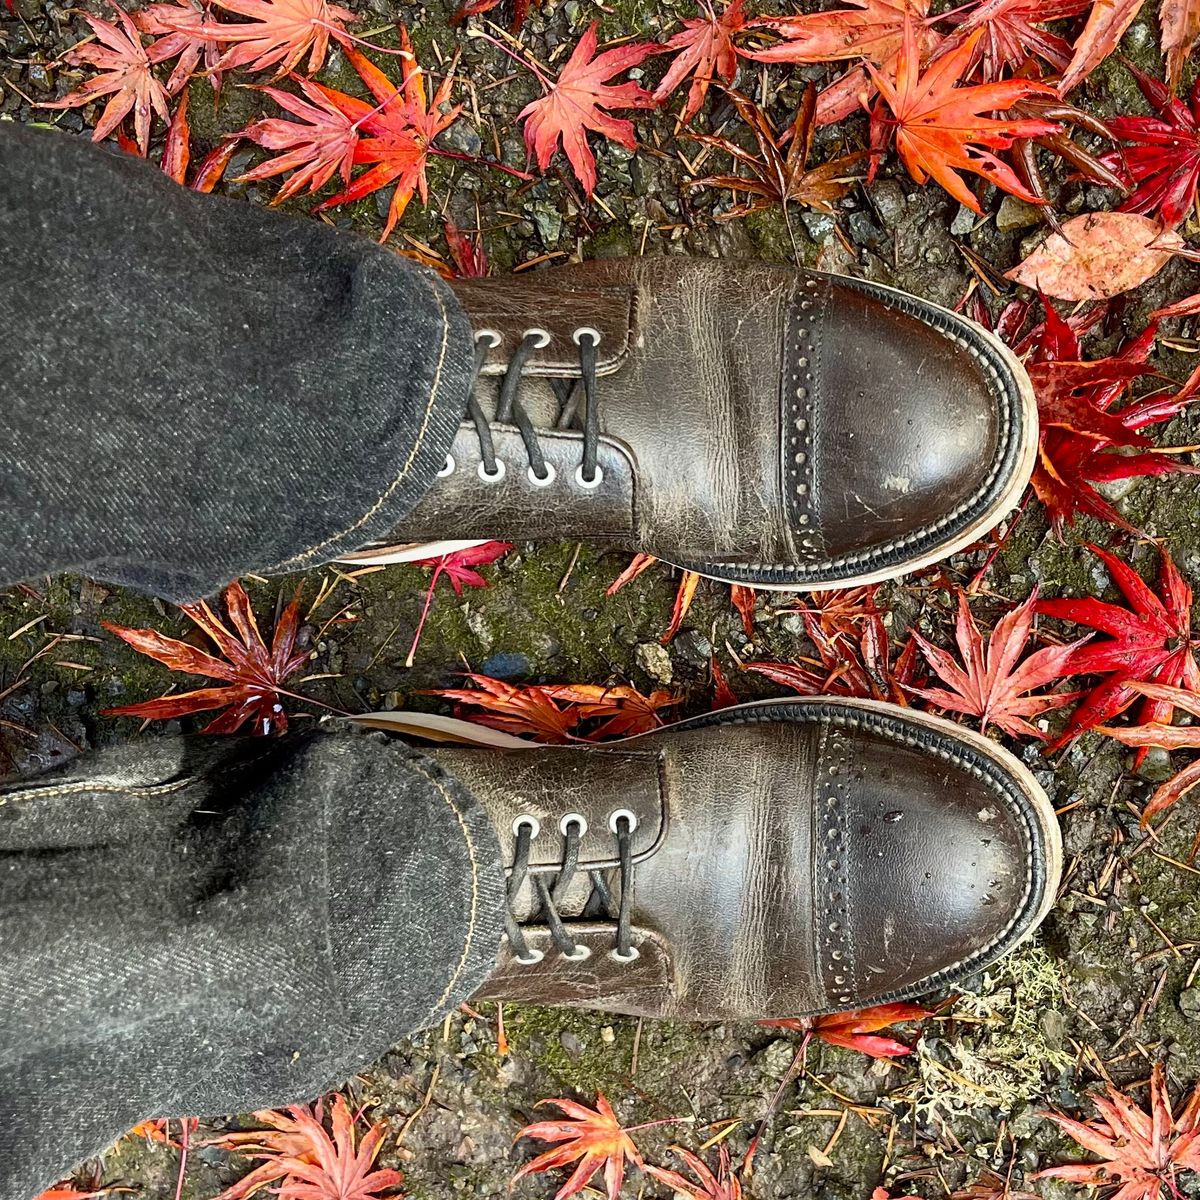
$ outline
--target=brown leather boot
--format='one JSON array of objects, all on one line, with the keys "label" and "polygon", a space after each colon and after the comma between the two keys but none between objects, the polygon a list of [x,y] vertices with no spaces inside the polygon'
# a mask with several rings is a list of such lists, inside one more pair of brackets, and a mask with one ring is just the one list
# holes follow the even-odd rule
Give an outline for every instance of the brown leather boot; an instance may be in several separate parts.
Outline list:
[{"label": "brown leather boot", "polygon": [[476,328],[477,385],[445,469],[393,539],[593,539],[621,545],[721,579],[763,587],[802,589],[866,583],[904,573],[944,557],[985,534],[1019,500],[1032,470],[1037,442],[1036,406],[1026,373],[1005,346],[974,322],[925,301],[870,282],[766,265],[671,257],[604,260],[495,279],[458,281],[453,287]]},{"label": "brown leather boot", "polygon": [[993,742],[941,719],[883,703],[821,698],[750,704],[694,719],[633,740],[599,747],[437,748],[432,754],[470,789],[492,817],[508,867],[507,934],[497,967],[481,997],[574,1005],[636,1015],[716,1021],[790,1016],[860,1007],[927,993],[964,979],[1010,950],[1037,927],[1053,900],[1062,862],[1057,820],[1046,796],[1024,766]]}]

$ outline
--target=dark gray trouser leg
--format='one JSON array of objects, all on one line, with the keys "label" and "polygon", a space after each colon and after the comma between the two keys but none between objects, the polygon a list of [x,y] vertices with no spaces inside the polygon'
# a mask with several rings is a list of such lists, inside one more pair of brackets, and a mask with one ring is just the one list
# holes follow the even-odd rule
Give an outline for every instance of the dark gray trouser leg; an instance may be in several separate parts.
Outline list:
[{"label": "dark gray trouser leg", "polygon": [[64,771],[0,791],[0,1200],[27,1200],[138,1121],[152,1116],[225,1113],[310,1099],[375,1059],[405,1034],[434,1022],[478,987],[491,967],[500,940],[502,875],[494,832],[463,787],[417,751],[378,735],[342,729],[272,742],[183,738],[144,741],[91,755]]},{"label": "dark gray trouser leg", "polygon": [[469,325],[447,287],[433,275],[367,240],[340,233],[318,221],[286,219],[249,204],[182,190],[147,163],[71,135],[0,122],[0,403],[5,435],[0,460],[0,586],[42,573],[75,570],[179,600],[209,594],[240,573],[303,570],[386,534],[412,508],[440,468],[465,408],[473,354]]}]

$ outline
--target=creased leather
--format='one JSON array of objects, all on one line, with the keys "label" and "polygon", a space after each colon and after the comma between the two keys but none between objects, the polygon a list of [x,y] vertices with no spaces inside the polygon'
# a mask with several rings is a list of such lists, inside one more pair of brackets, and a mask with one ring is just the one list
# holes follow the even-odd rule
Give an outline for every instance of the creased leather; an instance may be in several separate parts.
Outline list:
[{"label": "creased leather", "polygon": [[[605,259],[499,279],[462,281],[453,285],[476,330],[495,330],[503,344],[488,353],[478,392],[486,412],[494,413],[499,377],[527,329],[544,328],[552,340],[526,366],[521,395],[537,426],[550,427],[556,408],[548,377],[581,374],[573,332],[586,325],[601,331],[597,386],[602,430],[630,463],[630,475],[609,481],[595,506],[571,491],[568,475],[540,494],[505,494],[464,473],[436,481],[426,499],[393,536],[396,541],[458,536],[604,539],[721,577],[752,582],[818,586],[883,568],[898,574],[978,524],[1011,489],[1030,438],[1014,368],[971,322],[928,303],[859,281],[765,264],[671,258]],[[581,445],[582,434],[560,432],[557,436]]]},{"label": "creased leather", "polygon": [[[573,932],[587,929],[592,953],[580,972],[572,971],[538,921],[533,886],[526,884],[513,907],[546,959],[532,966],[515,962],[506,949],[486,995],[585,1005],[631,1014],[704,1020],[755,1019],[854,1008],[927,991],[981,969],[1028,932],[1048,888],[1046,838],[1022,785],[997,761],[942,729],[932,729],[898,708],[881,713],[847,702],[818,700],[744,706],[606,748],[542,747],[503,753],[475,748],[432,751],[479,799],[494,821],[507,863],[513,858],[512,821],[523,815],[536,816],[542,830],[532,844],[536,869],[557,874],[564,850],[558,822],[567,811],[583,814],[588,824],[581,866],[557,907]],[[615,839],[603,847],[610,814],[621,807],[637,813],[631,916],[634,929],[660,938],[670,970],[648,989],[642,967],[622,989],[625,965],[606,953],[615,945],[613,924],[581,917],[590,889],[586,867],[614,861]]]}]

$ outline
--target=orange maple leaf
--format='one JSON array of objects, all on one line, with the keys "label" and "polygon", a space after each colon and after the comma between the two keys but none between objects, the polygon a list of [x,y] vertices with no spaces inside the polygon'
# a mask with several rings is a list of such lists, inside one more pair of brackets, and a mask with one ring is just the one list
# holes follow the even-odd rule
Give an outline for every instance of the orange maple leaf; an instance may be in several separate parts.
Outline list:
[{"label": "orange maple leaf", "polygon": [[[747,23],[747,27],[767,29],[782,36],[784,40],[759,51],[742,51],[747,58],[767,62],[817,63],[852,60],[893,71],[906,21],[913,20],[922,62],[929,58],[943,41],[929,16],[930,0],[850,0],[856,7],[781,17],[761,17]],[[863,64],[854,66],[822,91],[817,102],[815,124],[821,126],[846,118],[860,107],[860,95],[874,96],[875,90]]]},{"label": "orange maple leaf", "polygon": [[[1019,100],[1030,95],[1054,95],[1053,89],[1035,80],[1014,79],[977,85],[957,86],[970,69],[982,30],[978,30],[958,46],[934,61],[923,74],[920,69],[917,41],[911,21],[906,17],[902,43],[893,75],[868,63],[866,67],[893,115],[897,150],[909,174],[921,185],[932,178],[963,205],[982,216],[983,208],[958,172],[969,171],[1033,205],[1042,201],[1023,184],[1012,168],[989,151],[1010,147],[1016,138],[1033,138],[1062,131],[1057,123],[1036,118],[1001,120],[983,114],[1007,109]],[[885,137],[880,131],[887,123],[876,108],[872,110],[873,144],[881,144]]]},{"label": "orange maple leaf", "polygon": [[203,732],[232,734],[251,721],[254,734],[285,733],[289,722],[282,704],[283,683],[310,659],[309,650],[295,648],[299,625],[300,588],[277,620],[270,648],[264,643],[247,594],[239,581],[228,587],[223,597],[233,631],[217,617],[207,601],[181,605],[181,610],[215,643],[221,658],[151,629],[131,629],[102,621],[103,627],[140,652],[176,671],[221,680],[226,686],[199,689],[181,694],[170,694],[142,703],[104,710],[102,715],[139,717],[149,720],[163,720],[224,708]]},{"label": "orange maple leaf", "polygon": [[620,1125],[610,1104],[602,1093],[597,1093],[595,1111],[568,1099],[558,1098],[540,1101],[538,1106],[553,1105],[570,1119],[536,1122],[522,1129],[514,1140],[527,1137],[546,1142],[562,1144],[539,1155],[519,1170],[513,1178],[513,1185],[524,1176],[577,1163],[571,1175],[555,1195],[554,1200],[565,1200],[581,1191],[603,1166],[608,1200],[617,1200],[627,1162],[643,1168],[643,1160],[628,1131]]},{"label": "orange maple leaf", "polygon": [[982,637],[970,611],[965,594],[959,593],[955,638],[963,664],[959,665],[949,653],[929,643],[919,633],[913,635],[928,663],[949,689],[908,687],[909,692],[925,698],[942,709],[979,717],[983,733],[991,723],[1014,737],[1044,739],[1046,735],[1025,719],[1061,707],[1083,694],[1077,691],[1029,695],[1036,689],[1070,675],[1073,655],[1087,638],[1063,645],[1043,647],[1020,661],[1031,631],[1038,595],[1036,588],[1027,601],[1001,618],[988,640]]},{"label": "orange maple leaf", "polygon": [[435,95],[428,101],[421,68],[417,64],[406,27],[400,25],[400,46],[406,71],[399,89],[360,52],[347,47],[346,54],[378,103],[370,113],[355,119],[368,136],[355,148],[354,163],[372,165],[344,191],[317,206],[316,213],[339,204],[353,202],[389,184],[396,183],[381,240],[385,241],[402,216],[415,191],[427,203],[426,161],[434,139],[459,118],[461,105],[441,113],[441,107],[448,102],[454,79],[454,69],[448,70]]},{"label": "orange maple leaf", "polygon": [[1065,97],[1105,59],[1115,51],[1122,37],[1142,8],[1145,0],[1094,0],[1085,26],[1074,45],[1072,58],[1057,86],[1058,94]]},{"label": "orange maple leaf", "polygon": [[281,1182],[273,1194],[284,1200],[375,1200],[403,1183],[402,1173],[392,1169],[373,1169],[388,1127],[384,1122],[374,1125],[356,1141],[354,1118],[343,1096],[334,1095],[330,1116],[332,1138],[322,1122],[322,1106],[319,1100],[311,1112],[304,1106],[291,1106],[285,1111],[266,1110],[253,1113],[254,1118],[269,1129],[225,1134],[204,1143],[250,1157],[260,1164],[240,1181],[220,1194],[215,1200],[243,1200],[272,1183]]},{"label": "orange maple leaf", "polygon": [[93,132],[93,141],[101,141],[115,130],[129,113],[133,112],[136,144],[142,158],[147,154],[153,113],[166,123],[170,119],[168,91],[154,76],[152,66],[173,53],[160,42],[144,47],[138,30],[127,13],[113,0],[109,0],[120,25],[84,12],[83,16],[96,38],[66,52],[62,60],[72,65],[92,65],[102,72],[62,99],[40,105],[48,110],[84,106],[105,96],[109,97]]},{"label": "orange maple leaf", "polygon": [[786,1029],[804,1033],[806,1040],[815,1037],[829,1044],[857,1051],[875,1058],[890,1058],[906,1056],[912,1052],[911,1047],[892,1038],[876,1036],[878,1031],[896,1023],[923,1020],[933,1015],[932,1011],[911,1003],[896,1002],[859,1010],[807,1017],[766,1020],[758,1022],[763,1027]]},{"label": "orange maple leaf", "polygon": [[324,65],[330,38],[348,47],[353,39],[344,29],[345,23],[358,19],[352,10],[320,0],[211,0],[217,7],[249,19],[246,23],[206,23],[195,28],[195,32],[220,43],[234,43],[220,58],[219,69],[242,68],[250,72],[261,71],[278,64],[277,78],[295,70],[307,52],[309,58],[307,69],[309,75],[315,74]]},{"label": "orange maple leaf", "polygon": [[[553,743],[588,740],[646,732],[661,725],[660,710],[680,704],[683,698],[660,689],[647,697],[628,685],[607,686],[579,684],[545,685],[515,685],[480,674],[468,673],[465,677],[479,689],[433,689],[425,693],[484,711],[464,714],[476,723],[518,735],[532,734],[539,741]],[[595,720],[602,724],[588,732],[578,732],[579,723]]]},{"label": "orange maple leaf", "polygon": [[665,690],[654,690],[648,697],[629,685],[599,685],[572,684],[568,685],[546,685],[543,690],[555,700],[562,701],[577,707],[580,721],[597,720],[603,722],[586,736],[591,740],[610,737],[626,737],[648,732],[663,725],[660,710],[677,706],[682,703],[683,697]]},{"label": "orange maple leaf", "polygon": [[1200,1115],[1200,1087],[1195,1088],[1178,1117],[1173,1114],[1162,1065],[1155,1063],[1150,1080],[1150,1109],[1149,1114],[1110,1082],[1105,1096],[1093,1096],[1093,1103],[1100,1116],[1085,1123],[1054,1112],[1044,1114],[1102,1162],[1087,1164],[1071,1164],[1050,1168],[1033,1175],[1032,1179],[1055,1178],[1077,1183],[1103,1186],[1119,1181],[1123,1184],[1112,1200],[1158,1200],[1164,1187],[1171,1196],[1180,1195],[1174,1181],[1179,1170],[1200,1171],[1200,1149],[1197,1126]]},{"label": "orange maple leaf", "polygon": [[[399,26],[400,51],[406,70],[399,87],[352,45],[343,50],[377,103],[373,104],[313,81],[297,80],[306,100],[268,86],[262,90],[300,120],[261,119],[240,134],[269,149],[285,151],[247,171],[240,179],[259,180],[292,171],[272,203],[278,203],[306,188],[310,194],[320,189],[337,172],[343,180],[344,189],[315,207],[314,213],[356,201],[394,182],[395,186],[380,241],[386,241],[415,193],[427,201],[426,163],[435,138],[458,119],[461,105],[444,113],[439,110],[448,100],[454,77],[451,69],[430,102],[406,27]],[[353,165],[368,165],[369,169],[350,182],[350,171]]]},{"label": "orange maple leaf", "polygon": [[1162,31],[1161,48],[1166,58],[1166,76],[1171,91],[1177,91],[1180,82],[1184,65],[1200,37],[1200,0],[1162,0],[1159,11],[1159,18]]},{"label": "orange maple leaf", "polygon": [[661,50],[659,44],[644,42],[621,45],[596,55],[598,21],[591,24],[553,84],[538,72],[547,94],[526,106],[517,117],[525,121],[524,134],[527,151],[535,156],[540,170],[546,170],[561,138],[564,151],[589,200],[597,183],[596,160],[587,140],[587,130],[592,130],[631,151],[637,146],[632,121],[612,117],[607,110],[615,107],[652,108],[658,104],[653,95],[633,81],[611,86],[603,81],[640,64],[646,57]]},{"label": "orange maple leaf", "polygon": [[677,56],[652,96],[660,103],[670,96],[690,73],[694,76],[680,120],[680,124],[688,124],[699,110],[714,78],[732,85],[737,72],[738,56],[732,38],[746,26],[744,11],[745,0],[732,0],[723,13],[717,15],[706,0],[700,0],[706,11],[705,17],[684,20],[684,29],[673,35],[663,49],[677,52]]}]

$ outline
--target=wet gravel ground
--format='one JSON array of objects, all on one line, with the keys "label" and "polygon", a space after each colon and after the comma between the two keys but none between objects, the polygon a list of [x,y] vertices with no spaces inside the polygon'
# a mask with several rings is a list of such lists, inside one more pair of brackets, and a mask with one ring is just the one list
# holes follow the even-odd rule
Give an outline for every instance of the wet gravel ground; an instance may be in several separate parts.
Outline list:
[{"label": "wet gravel ground", "polygon": [[[747,1196],[861,1200],[883,1180],[896,1195],[945,1196],[992,1168],[1024,1188],[1029,1175],[1075,1151],[1038,1113],[1049,1105],[1077,1109],[1102,1075],[1135,1085],[1162,1059],[1177,1089],[1200,1078],[1200,906],[1188,854],[1197,823],[1196,802],[1185,802],[1155,842],[1138,832],[1136,814],[1167,765],[1159,754],[1136,776],[1119,747],[1092,736],[1048,759],[1031,746],[1020,750],[1061,810],[1067,862],[1061,896],[1038,941],[978,980],[926,1027],[916,1053],[893,1064],[815,1043],[804,1075],[790,1088],[745,1184]],[[465,666],[516,681],[619,681],[681,689],[687,712],[707,707],[714,652],[742,698],[770,693],[763,682],[737,671],[738,661],[811,655],[789,596],[760,597],[753,639],[747,637],[723,587],[704,581],[680,636],[661,649],[676,582],[667,568],[652,569],[611,599],[604,591],[628,558],[567,544],[522,547],[488,571],[489,589],[439,595],[414,668],[403,665],[428,576],[400,566],[350,579],[326,569],[305,581],[309,611],[303,635],[315,651],[309,695],[349,711],[434,703],[416,692],[451,683]],[[727,1129],[727,1144],[740,1155],[793,1057],[797,1039],[754,1027],[693,1028],[530,1007],[505,1012],[509,1054],[499,1054],[494,1005],[407,1042],[347,1084],[350,1096],[390,1132],[380,1163],[402,1167],[414,1197],[499,1196],[531,1148],[511,1142],[543,1096],[606,1094],[627,1121],[688,1117],[691,1123],[649,1131],[641,1144],[657,1162],[671,1140],[696,1146]],[[993,220],[980,221],[935,188],[920,190],[890,165],[871,187],[855,187],[835,217],[803,212],[718,223],[729,197],[685,186],[698,151],[665,112],[638,117],[640,150],[602,149],[596,202],[589,207],[559,170],[526,185],[490,169],[441,159],[431,164],[429,209],[412,208],[392,244],[446,254],[441,215],[482,236],[497,272],[534,262],[638,253],[757,257],[861,274],[953,306],[972,283],[971,254],[1003,272],[1041,235],[1036,214],[1011,200],[989,199]],[[76,577],[35,581],[0,598],[0,753],[11,772],[30,773],[116,738],[160,733],[98,715],[107,706],[155,696],[176,680],[103,634],[100,619],[182,633],[186,622],[169,607]],[[435,70],[460,49],[458,73],[469,116],[446,136],[449,147],[525,165],[515,113],[537,94],[535,81],[488,45],[450,30],[448,8],[355,4],[377,30],[400,18],[411,26],[421,62]],[[1153,578],[1155,547],[1085,522],[1058,544],[1033,503],[992,567],[973,609],[987,623],[1039,584],[1046,595],[1113,592],[1103,572],[1081,547],[1091,539],[1114,545]],[[47,121],[82,135],[95,113],[37,109],[79,80],[55,61],[84,31],[75,9],[18,0],[11,14],[0,4],[0,119]],[[602,17],[602,38],[632,29],[651,37],[671,33],[687,5],[627,0],[602,8],[569,0],[532,13],[524,39],[540,60],[557,65],[593,15]],[[1165,541],[1193,584],[1200,580],[1196,483],[1182,476],[1124,486],[1119,504],[1132,522]],[[884,590],[895,643],[911,628],[945,639],[953,611],[947,584],[965,584],[983,564],[980,550]],[[1200,290],[1197,268],[1177,260],[1142,290],[1120,299],[1086,345],[1097,357],[1142,328],[1150,308]],[[78,1180],[121,1184],[152,1200],[176,1195],[177,1150],[132,1139]],[[259,93],[227,86],[216,110],[205,83],[192,83],[193,162],[261,110]],[[210,1198],[247,1170],[246,1161],[209,1147],[191,1153],[181,1196]],[[806,70],[744,73],[740,83],[783,122],[794,109]],[[1085,106],[1098,113],[1143,108],[1113,61],[1084,88]],[[1079,182],[1058,183],[1051,189],[1065,214],[1112,205],[1111,195]],[[328,215],[336,224],[377,235],[387,194]],[[1185,323],[1155,365],[1182,379],[1200,346]],[[817,160],[862,145],[865,123],[857,117],[820,135]],[[1151,67],[1157,34],[1147,13],[1126,37],[1125,50]],[[1200,418],[1192,416],[1159,431],[1163,445],[1200,442]],[[223,189],[254,204],[269,201],[271,188],[230,182]],[[354,78],[335,50],[325,79],[347,89]],[[518,1184],[516,1196],[551,1196],[555,1184],[535,1177]],[[251,585],[260,612],[271,612],[279,582]],[[718,129],[731,111],[713,99],[699,122]],[[661,1194],[634,1173],[625,1193]],[[235,157],[231,178],[257,157],[248,148]],[[1040,1182],[1031,1188],[1051,1197],[1066,1189]]]}]

